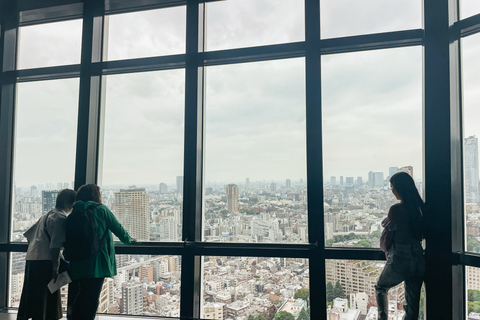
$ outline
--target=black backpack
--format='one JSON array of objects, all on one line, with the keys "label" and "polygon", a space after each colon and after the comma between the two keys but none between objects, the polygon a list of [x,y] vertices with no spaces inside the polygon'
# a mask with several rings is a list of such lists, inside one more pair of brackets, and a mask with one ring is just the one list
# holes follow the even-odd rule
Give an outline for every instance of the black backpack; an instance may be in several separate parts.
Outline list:
[{"label": "black backpack", "polygon": [[101,204],[97,204],[91,205],[84,209],[75,208],[66,219],[65,225],[66,239],[64,249],[64,256],[69,261],[78,261],[83,260],[93,255],[99,251],[102,243],[107,233],[107,229],[102,237],[96,232],[94,222],[94,209]]}]

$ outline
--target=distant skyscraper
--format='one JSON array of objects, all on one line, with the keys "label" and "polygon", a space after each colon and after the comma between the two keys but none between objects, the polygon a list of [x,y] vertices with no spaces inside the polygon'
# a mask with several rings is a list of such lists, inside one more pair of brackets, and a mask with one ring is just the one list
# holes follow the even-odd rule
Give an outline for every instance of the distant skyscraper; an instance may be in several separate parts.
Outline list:
[{"label": "distant skyscraper", "polygon": [[331,176],[330,179],[330,184],[332,185],[336,185],[336,177],[335,176]]},{"label": "distant skyscraper", "polygon": [[31,191],[30,193],[32,197],[36,197],[38,192],[37,186],[31,186]]},{"label": "distant skyscraper", "polygon": [[163,183],[160,183],[159,186],[159,193],[162,194],[168,193],[168,189],[167,184]]},{"label": "distant skyscraper", "polygon": [[230,184],[226,186],[227,202],[227,210],[230,212],[237,212],[238,210],[238,198],[239,194],[238,190],[238,186],[234,184]]},{"label": "distant skyscraper", "polygon": [[383,187],[384,185],[384,183],[383,172],[375,172],[374,175],[374,186],[379,187]]},{"label": "distant skyscraper", "polygon": [[340,185],[343,186],[344,182],[344,177],[342,176],[340,176]]},{"label": "distant skyscraper", "polygon": [[464,165],[465,195],[465,199],[467,203],[479,203],[479,173],[478,150],[478,140],[475,136],[471,136],[465,139],[464,144]]},{"label": "distant skyscraper", "polygon": [[413,179],[413,167],[411,166],[405,166],[398,169],[399,172],[404,172],[408,173]]},{"label": "distant skyscraper", "polygon": [[352,177],[346,177],[346,186],[348,187],[352,187],[354,184],[354,178]]},{"label": "distant skyscraper", "polygon": [[272,182],[270,186],[270,190],[273,192],[277,191],[276,190],[276,183]]},{"label": "distant skyscraper", "polygon": [[46,190],[42,191],[42,213],[44,214],[51,210],[51,209],[55,207],[56,201],[56,199],[58,192],[57,190],[45,191]]},{"label": "distant skyscraper", "polygon": [[398,172],[398,167],[389,167],[389,175],[390,177],[394,175],[394,174]]},{"label": "distant skyscraper", "polygon": [[177,176],[176,179],[176,189],[177,193],[183,193],[183,176]]},{"label": "distant skyscraper", "polygon": [[291,180],[290,179],[286,179],[286,188],[291,188]]},{"label": "distant skyscraper", "polygon": [[357,177],[356,182],[357,185],[362,185],[363,184],[363,180],[362,177]]},{"label": "distant skyscraper", "polygon": [[149,197],[144,188],[134,188],[130,189],[122,189],[118,192],[115,192],[115,214],[120,221],[132,237],[142,241],[150,241],[150,218]]}]

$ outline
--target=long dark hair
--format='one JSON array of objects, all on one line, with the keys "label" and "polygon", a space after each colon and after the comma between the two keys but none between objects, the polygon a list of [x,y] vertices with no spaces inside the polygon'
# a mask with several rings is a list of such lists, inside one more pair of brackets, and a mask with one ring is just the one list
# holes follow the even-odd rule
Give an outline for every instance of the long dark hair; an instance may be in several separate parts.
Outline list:
[{"label": "long dark hair", "polygon": [[413,232],[416,239],[419,240],[424,237],[423,223],[422,223],[424,203],[416,187],[413,179],[408,173],[404,172],[397,172],[390,178],[390,182],[408,211],[410,215],[410,227]]},{"label": "long dark hair", "polygon": [[97,185],[93,184],[87,184],[82,186],[78,189],[76,197],[76,201],[84,201],[82,202],[93,201],[99,203],[101,203],[101,196],[100,189]]}]

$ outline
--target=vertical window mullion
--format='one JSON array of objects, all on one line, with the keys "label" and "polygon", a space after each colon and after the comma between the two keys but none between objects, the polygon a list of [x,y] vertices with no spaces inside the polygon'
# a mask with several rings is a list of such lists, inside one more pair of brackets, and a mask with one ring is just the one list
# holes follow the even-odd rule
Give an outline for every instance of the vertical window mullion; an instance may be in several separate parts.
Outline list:
[{"label": "vertical window mullion", "polygon": [[[9,243],[11,235],[11,218],[13,178],[13,157],[15,98],[16,79],[15,74],[17,49],[18,25],[18,21],[19,15],[17,10],[15,1],[5,1],[0,4],[0,86],[0,150],[3,150],[3,155],[0,159],[0,243]],[[0,252],[0,309],[8,307],[10,252]],[[10,72],[8,75],[4,72]]]},{"label": "vertical window mullion", "polygon": [[202,240],[202,195],[203,149],[203,84],[204,78],[203,63],[199,63],[199,52],[203,52],[204,44],[204,5],[194,0],[187,0],[186,66],[185,91],[185,129],[184,152],[183,231],[182,239],[187,245],[182,256],[182,276],[181,305],[180,314],[182,318],[200,318],[201,262],[201,256],[195,256],[193,250],[187,246],[189,242],[197,242]]},{"label": "vertical window mullion", "polygon": [[310,300],[320,302],[311,306],[311,319],[326,319],[326,289],[325,284],[324,233],[320,231],[324,229],[323,186],[322,143],[322,121],[321,108],[320,39],[320,2],[316,0],[305,0],[305,7],[306,71],[306,102],[307,180],[308,204],[308,231],[309,243],[315,244],[315,249],[310,259],[309,269],[316,271],[310,273]]},{"label": "vertical window mullion", "polygon": [[98,143],[100,104],[101,80],[101,70],[99,64],[96,65],[92,62],[100,62],[102,54],[102,41],[104,8],[101,2],[93,0],[84,1],[81,62],[78,115],[77,144],[75,171],[75,189],[86,183],[97,183],[98,159]]}]

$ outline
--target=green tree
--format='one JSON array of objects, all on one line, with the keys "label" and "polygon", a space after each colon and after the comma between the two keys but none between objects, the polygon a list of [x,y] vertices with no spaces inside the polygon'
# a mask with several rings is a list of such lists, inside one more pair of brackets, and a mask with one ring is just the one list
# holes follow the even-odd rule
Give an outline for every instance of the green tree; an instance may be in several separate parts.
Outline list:
[{"label": "green tree", "polygon": [[256,316],[254,320],[266,320],[266,319],[263,315],[260,315]]},{"label": "green tree", "polygon": [[294,293],[294,299],[299,299],[299,298],[305,301],[308,301],[309,297],[309,290],[307,289],[300,289]]},{"label": "green tree", "polygon": [[276,314],[273,320],[295,320],[295,317],[291,314],[285,311],[281,311],[277,313]]},{"label": "green tree", "polygon": [[255,319],[253,315],[249,315],[248,318],[248,320],[255,320]]},{"label": "green tree", "polygon": [[332,302],[335,297],[334,296],[334,288],[332,283],[330,282],[328,282],[326,286],[326,292],[327,302]]},{"label": "green tree", "polygon": [[344,291],[344,290],[339,281],[337,281],[335,285],[333,293],[334,293],[334,298],[344,298],[346,297]]},{"label": "green tree", "polygon": [[309,308],[307,309],[302,309],[298,316],[297,320],[310,320],[310,310]]},{"label": "green tree", "polygon": [[468,235],[467,240],[467,251],[472,252],[480,253],[480,242],[472,235]]},{"label": "green tree", "polygon": [[479,290],[475,290],[472,289],[468,290],[468,301],[473,302],[480,301],[480,292]]},{"label": "green tree", "polygon": [[480,301],[473,301],[475,302],[468,301],[468,313],[475,312],[480,312]]}]

